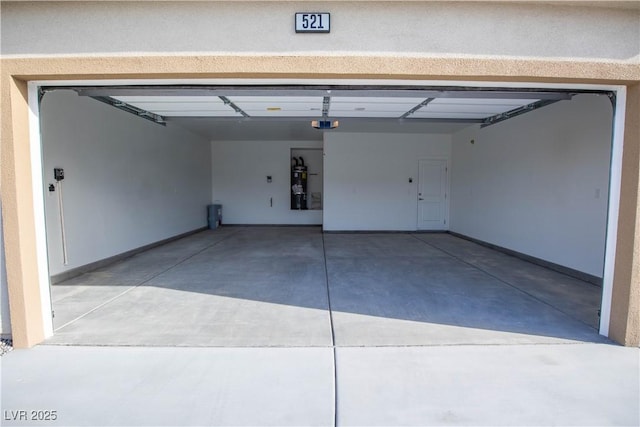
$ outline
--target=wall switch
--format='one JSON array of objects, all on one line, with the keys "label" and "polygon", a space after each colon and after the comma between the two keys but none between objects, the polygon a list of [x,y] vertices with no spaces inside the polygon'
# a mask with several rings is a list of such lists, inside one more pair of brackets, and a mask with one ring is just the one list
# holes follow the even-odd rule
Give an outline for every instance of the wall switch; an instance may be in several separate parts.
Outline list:
[{"label": "wall switch", "polygon": [[600,190],[599,188],[595,190],[595,197],[596,199],[600,199],[601,192],[601,188]]},{"label": "wall switch", "polygon": [[270,183],[272,182],[272,176],[267,176],[266,179],[267,177],[267,182]]}]

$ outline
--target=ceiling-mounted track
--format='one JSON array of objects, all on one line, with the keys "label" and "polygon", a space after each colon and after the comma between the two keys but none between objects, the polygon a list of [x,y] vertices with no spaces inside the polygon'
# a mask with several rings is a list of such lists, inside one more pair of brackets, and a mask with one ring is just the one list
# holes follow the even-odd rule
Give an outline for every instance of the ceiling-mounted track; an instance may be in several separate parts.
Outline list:
[{"label": "ceiling-mounted track", "polygon": [[145,110],[134,106],[113,98],[106,96],[92,96],[91,98],[112,106],[118,109],[137,116],[163,126],[166,126],[166,119],[162,116]]},{"label": "ceiling-mounted track", "polygon": [[244,117],[250,117],[250,116],[233,102],[230,100],[225,96],[218,96],[219,99],[223,101],[224,104],[230,107],[235,111],[240,114]]},{"label": "ceiling-mounted track", "polygon": [[535,110],[555,103],[560,100],[541,100],[536,102],[499,114],[489,117],[482,122],[481,128],[487,127],[509,119]]},{"label": "ceiling-mounted track", "polygon": [[419,110],[426,106],[436,98],[427,98],[419,104],[414,107],[410,110],[403,114],[400,118],[402,119],[406,118],[410,116]]}]

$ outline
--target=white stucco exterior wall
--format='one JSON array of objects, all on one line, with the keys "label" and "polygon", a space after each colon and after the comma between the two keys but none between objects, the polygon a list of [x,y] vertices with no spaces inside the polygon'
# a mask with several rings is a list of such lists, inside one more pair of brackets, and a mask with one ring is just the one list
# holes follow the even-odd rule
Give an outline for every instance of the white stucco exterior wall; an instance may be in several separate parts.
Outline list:
[{"label": "white stucco exterior wall", "polygon": [[[632,9],[527,3],[402,1],[378,2],[228,1],[194,2],[20,2],[2,1],[1,49],[2,55],[64,55],[184,53],[188,52],[250,54],[275,52],[293,55],[338,54],[387,54],[395,56],[477,56],[600,60],[637,63],[640,59],[640,9]],[[295,34],[294,29],[294,12],[319,11],[331,13],[331,34]]]}]

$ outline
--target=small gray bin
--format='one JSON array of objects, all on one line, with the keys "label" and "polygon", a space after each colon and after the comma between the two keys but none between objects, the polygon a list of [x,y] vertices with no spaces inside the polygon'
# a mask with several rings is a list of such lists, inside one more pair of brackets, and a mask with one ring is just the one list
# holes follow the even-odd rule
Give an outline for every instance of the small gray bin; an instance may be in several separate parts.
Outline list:
[{"label": "small gray bin", "polygon": [[222,204],[212,204],[207,206],[208,218],[208,229],[214,229],[218,228],[221,224],[222,218]]}]

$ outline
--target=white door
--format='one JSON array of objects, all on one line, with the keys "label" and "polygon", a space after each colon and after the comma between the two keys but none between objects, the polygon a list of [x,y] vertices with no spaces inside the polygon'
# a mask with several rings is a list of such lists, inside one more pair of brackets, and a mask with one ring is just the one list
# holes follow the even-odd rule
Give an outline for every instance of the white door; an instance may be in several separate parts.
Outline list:
[{"label": "white door", "polygon": [[418,206],[418,217],[417,228],[420,230],[446,230],[448,222],[448,202],[447,197],[448,182],[447,178],[448,174],[448,161],[444,159],[419,160]]}]

